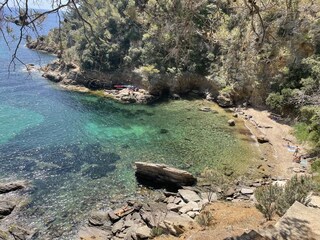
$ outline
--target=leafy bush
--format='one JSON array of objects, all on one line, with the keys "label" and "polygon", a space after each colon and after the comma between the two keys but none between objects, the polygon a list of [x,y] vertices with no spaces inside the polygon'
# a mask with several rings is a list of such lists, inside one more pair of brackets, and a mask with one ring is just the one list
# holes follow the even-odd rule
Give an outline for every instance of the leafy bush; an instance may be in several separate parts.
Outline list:
[{"label": "leafy bush", "polygon": [[309,203],[310,199],[308,197],[309,194],[312,190],[314,186],[312,179],[309,177],[300,177],[294,176],[287,182],[282,193],[276,202],[277,212],[281,217],[290,207],[295,201],[297,201],[305,205]]},{"label": "leafy bush", "polygon": [[204,227],[206,226],[210,226],[212,224],[213,218],[213,217],[210,211],[204,211],[200,213],[201,214],[197,216],[195,220],[196,220],[196,221],[199,225]]},{"label": "leafy bush", "polygon": [[273,216],[277,209],[276,204],[276,202],[278,198],[282,193],[282,188],[276,185],[270,185],[268,186],[264,186],[260,188],[258,188],[255,192],[255,196],[257,200],[256,208],[262,213],[263,213],[267,220],[271,220]]},{"label": "leafy bush", "polygon": [[303,204],[307,205],[309,202],[308,196],[310,192],[314,189],[314,183],[310,177],[303,177],[294,176],[288,181],[284,187],[281,187],[277,185],[272,185],[261,187],[256,190],[255,195],[257,202],[256,206],[259,211],[263,213],[267,220],[271,220],[273,215],[276,213],[282,216],[295,201],[298,201]]}]

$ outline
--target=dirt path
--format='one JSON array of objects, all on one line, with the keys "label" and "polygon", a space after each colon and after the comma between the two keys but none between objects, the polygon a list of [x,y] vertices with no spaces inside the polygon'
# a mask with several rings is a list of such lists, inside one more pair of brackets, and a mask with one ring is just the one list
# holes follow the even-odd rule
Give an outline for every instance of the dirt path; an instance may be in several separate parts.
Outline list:
[{"label": "dirt path", "polygon": [[[289,178],[296,173],[295,170],[300,168],[300,164],[294,162],[293,159],[294,159],[293,152],[289,150],[287,145],[288,143],[292,146],[299,146],[299,154],[305,153],[304,146],[298,145],[296,140],[292,133],[292,127],[288,126],[288,125],[277,122],[269,117],[270,113],[267,111],[261,111],[250,108],[243,111],[247,119],[245,122],[246,125],[251,131],[256,136],[262,133],[269,140],[269,144],[271,152],[265,149],[265,154],[267,158],[268,162],[274,166],[272,174],[274,176],[279,176]],[[261,146],[265,144],[260,144],[262,150],[264,148]]]}]

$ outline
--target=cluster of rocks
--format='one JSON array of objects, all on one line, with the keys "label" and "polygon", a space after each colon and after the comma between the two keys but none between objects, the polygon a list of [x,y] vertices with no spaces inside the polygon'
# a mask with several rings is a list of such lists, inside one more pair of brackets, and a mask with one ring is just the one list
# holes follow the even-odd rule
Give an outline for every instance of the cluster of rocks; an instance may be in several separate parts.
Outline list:
[{"label": "cluster of rocks", "polygon": [[122,102],[129,103],[142,103],[144,104],[149,103],[155,100],[156,98],[147,91],[143,89],[131,90],[133,89],[126,88],[125,89],[117,90],[116,89],[110,90],[105,90],[104,93],[107,97],[110,97],[114,99],[118,100]]},{"label": "cluster of rocks", "polygon": [[0,186],[0,240],[7,240],[11,239],[20,240],[29,239],[33,234],[31,231],[27,230],[20,226],[15,223],[16,214],[13,213],[17,212],[19,208],[19,203],[21,197],[15,193],[15,191],[23,189],[27,186],[25,182],[10,182],[8,183],[1,183]]},{"label": "cluster of rocks", "polygon": [[61,55],[61,51],[57,48],[49,46],[48,45],[43,38],[39,38],[36,40],[29,40],[26,45],[29,49],[37,50],[38,51],[42,51],[48,53],[57,55],[59,58]]},{"label": "cluster of rocks", "polygon": [[[207,193],[198,192],[191,188],[179,189],[177,193],[169,192],[163,192],[157,200],[146,203],[141,203],[136,201],[128,200],[125,206],[115,210],[107,211],[93,212],[88,220],[88,225],[81,228],[79,232],[79,238],[83,240],[92,239],[112,239],[117,240],[124,239],[128,240],[135,239],[148,239],[160,233],[178,236],[191,227],[195,222],[194,218],[198,215],[205,205],[209,202]],[[211,201],[216,200],[216,195],[210,197]]]}]

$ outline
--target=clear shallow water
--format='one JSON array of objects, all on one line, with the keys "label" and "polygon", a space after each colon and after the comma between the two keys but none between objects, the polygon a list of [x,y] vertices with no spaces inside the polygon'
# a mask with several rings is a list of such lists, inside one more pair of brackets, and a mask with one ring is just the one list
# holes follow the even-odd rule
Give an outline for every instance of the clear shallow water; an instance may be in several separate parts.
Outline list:
[{"label": "clear shallow water", "polygon": [[[188,170],[196,174],[206,167],[214,167],[221,168],[226,165],[235,168],[243,169],[249,164],[252,150],[246,141],[241,140],[240,135],[236,134],[234,129],[227,126],[227,117],[221,114],[205,113],[198,110],[203,101],[180,101],[164,103],[152,106],[125,105],[92,95],[65,91],[42,78],[38,73],[28,74],[20,63],[16,67],[16,71],[11,72],[8,79],[8,63],[10,59],[9,52],[1,40],[0,51],[0,179],[26,179],[32,181],[31,199],[29,205],[20,214],[33,226],[41,229],[41,233],[57,239],[70,239],[70,235],[63,232],[76,231],[77,224],[83,220],[91,209],[108,206],[110,200],[135,193],[137,186],[134,176],[133,163],[137,161],[145,161],[165,163]],[[49,55],[35,52],[22,47],[18,50],[20,58],[26,63],[44,64],[54,58]],[[160,133],[161,129],[169,130],[164,134]]]}]

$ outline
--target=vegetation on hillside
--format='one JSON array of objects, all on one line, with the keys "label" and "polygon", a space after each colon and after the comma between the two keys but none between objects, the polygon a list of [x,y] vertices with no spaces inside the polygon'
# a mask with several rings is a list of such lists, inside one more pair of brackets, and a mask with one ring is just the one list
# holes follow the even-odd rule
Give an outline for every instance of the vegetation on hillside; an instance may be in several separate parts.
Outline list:
[{"label": "vegetation on hillside", "polygon": [[[62,61],[76,63],[85,71],[96,71],[111,75],[119,72],[131,73],[125,78],[131,81],[135,79],[135,84],[148,88],[152,94],[176,93],[184,94],[196,89],[203,93],[211,93],[214,98],[221,94],[238,104],[245,102],[255,105],[266,105],[276,112],[284,116],[294,117],[298,116],[302,124],[299,129],[303,130],[305,138],[314,142],[315,146],[319,148],[320,62],[320,2],[312,0],[272,0],[268,1],[256,0],[102,0],[80,0],[76,2],[70,0],[59,29],[53,30],[45,40],[46,44],[60,49]],[[21,11],[28,20],[31,15]],[[308,127],[302,129],[303,124]]]}]

